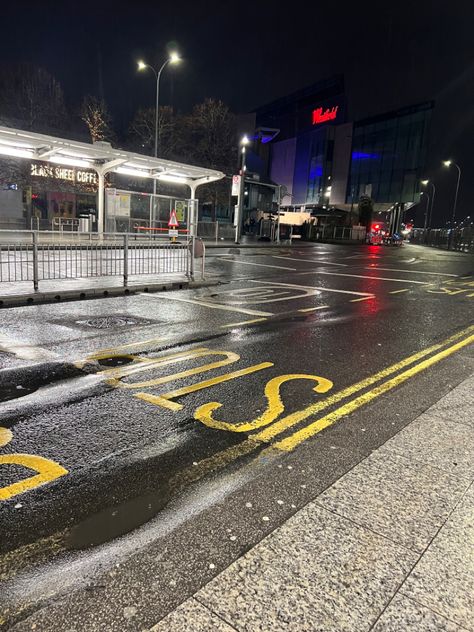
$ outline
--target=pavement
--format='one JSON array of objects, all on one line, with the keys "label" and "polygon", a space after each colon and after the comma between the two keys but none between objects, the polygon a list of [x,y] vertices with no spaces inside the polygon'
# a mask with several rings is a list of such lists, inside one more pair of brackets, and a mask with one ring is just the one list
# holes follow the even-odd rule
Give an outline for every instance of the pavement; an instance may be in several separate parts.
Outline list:
[{"label": "pavement", "polygon": [[[452,612],[429,603],[408,581],[464,506],[472,480],[472,376],[474,372],[474,262],[472,256],[414,246],[392,248],[317,244],[306,247],[221,250],[208,257],[208,272],[220,279],[216,286],[5,309],[1,311],[0,365],[0,532],[0,615],[0,630],[143,632],[171,621],[165,618],[185,604],[218,621],[175,625],[177,630],[220,629],[221,620],[238,630],[280,629],[257,619],[267,594],[275,605],[278,592],[289,605],[287,629],[368,630],[384,621],[403,596],[405,607],[421,604],[449,622],[418,629],[473,629],[451,613],[471,605],[472,552],[456,543],[462,566],[443,585],[452,589]],[[214,588],[239,568],[239,590]],[[295,623],[291,616],[324,616],[322,624]],[[273,569],[286,577],[262,581]],[[209,584],[215,600],[201,597]],[[320,561],[316,566],[305,561],[313,556]],[[467,413],[458,400],[461,389]],[[439,417],[443,405],[449,418]]]},{"label": "pavement", "polygon": [[[335,482],[155,625],[151,632],[203,631],[238,632],[262,630],[287,631],[371,630],[375,632],[430,631],[451,631],[474,630],[474,375],[462,383]],[[277,496],[273,500],[279,507],[285,503]],[[249,510],[246,503],[240,511]]]}]

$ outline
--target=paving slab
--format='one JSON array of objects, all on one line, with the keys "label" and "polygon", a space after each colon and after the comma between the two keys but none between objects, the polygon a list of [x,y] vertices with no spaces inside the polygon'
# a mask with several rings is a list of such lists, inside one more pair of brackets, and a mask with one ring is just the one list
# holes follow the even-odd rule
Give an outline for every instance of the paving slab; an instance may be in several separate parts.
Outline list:
[{"label": "paving slab", "polygon": [[413,461],[418,461],[471,480],[474,478],[474,427],[433,416],[428,411],[400,432],[379,449],[379,455],[386,455],[395,452]]},{"label": "paving slab", "polygon": [[448,394],[444,397],[436,404],[430,408],[430,415],[431,415],[454,422],[469,425],[474,428],[474,377],[468,379],[454,391]]},{"label": "paving slab", "polygon": [[195,599],[189,599],[163,620],[151,629],[150,632],[175,632],[188,630],[194,632],[235,632],[235,628],[230,626],[207,608]]},{"label": "paving slab", "polygon": [[418,556],[380,536],[311,503],[227,569],[196,594],[196,598],[214,612],[239,630],[247,632],[259,630],[313,632],[318,630],[344,632],[368,630],[412,567]]},{"label": "paving slab", "polygon": [[456,508],[427,551],[422,557],[401,589],[402,593],[468,630],[474,630],[474,484]]},{"label": "paving slab", "polygon": [[463,632],[465,629],[450,621],[418,603],[402,595],[396,595],[373,629],[373,632],[407,632],[409,629],[417,632]]},{"label": "paving slab", "polygon": [[375,452],[340,479],[318,498],[318,504],[336,513],[376,532],[410,549],[421,553],[430,542],[471,483],[468,479],[444,472],[436,468],[418,461],[413,461],[396,453],[391,453],[387,450],[382,456]]}]

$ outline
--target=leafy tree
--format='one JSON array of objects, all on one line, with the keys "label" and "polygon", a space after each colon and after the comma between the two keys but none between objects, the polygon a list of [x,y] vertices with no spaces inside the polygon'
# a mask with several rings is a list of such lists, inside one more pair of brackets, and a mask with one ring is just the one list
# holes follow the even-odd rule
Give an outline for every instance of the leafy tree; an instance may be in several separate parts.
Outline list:
[{"label": "leafy tree", "polygon": [[105,100],[89,95],[84,98],[81,106],[80,117],[87,126],[92,142],[101,141],[112,141],[114,138],[114,133],[112,127],[112,121]]},{"label": "leafy tree", "polygon": [[58,81],[45,69],[29,64],[17,64],[10,66],[5,66],[0,71],[0,119],[3,124],[15,125],[25,129],[40,132],[47,132],[53,130],[64,129],[68,128],[68,122],[62,89]]}]

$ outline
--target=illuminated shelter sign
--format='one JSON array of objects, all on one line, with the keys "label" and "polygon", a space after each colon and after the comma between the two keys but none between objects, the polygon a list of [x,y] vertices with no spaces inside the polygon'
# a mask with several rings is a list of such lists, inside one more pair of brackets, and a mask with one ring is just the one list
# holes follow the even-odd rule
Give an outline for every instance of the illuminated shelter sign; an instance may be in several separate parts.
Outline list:
[{"label": "illuminated shelter sign", "polygon": [[98,178],[95,172],[73,168],[40,163],[31,163],[31,170],[30,175],[36,177],[48,178],[82,184],[88,185],[97,186],[98,182]]},{"label": "illuminated shelter sign", "polygon": [[333,106],[332,108],[328,108],[323,111],[323,108],[321,107],[314,109],[312,113],[312,124],[316,125],[330,121],[336,119],[339,106]]}]

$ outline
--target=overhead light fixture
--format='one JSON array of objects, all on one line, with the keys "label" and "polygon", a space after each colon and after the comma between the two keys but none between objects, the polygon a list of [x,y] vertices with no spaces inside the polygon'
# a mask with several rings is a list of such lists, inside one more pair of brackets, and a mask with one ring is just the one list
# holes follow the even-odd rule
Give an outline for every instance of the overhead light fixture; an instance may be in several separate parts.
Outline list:
[{"label": "overhead light fixture", "polygon": [[444,162],[443,160],[443,165],[447,167],[449,167],[451,165],[452,161],[450,160],[445,160]]},{"label": "overhead light fixture", "polygon": [[187,183],[187,179],[185,177],[168,174],[157,175],[157,179],[168,182],[176,183],[185,184]]},{"label": "overhead light fixture", "polygon": [[0,154],[7,156],[25,158],[33,158],[35,153],[31,150],[5,146],[0,146]]},{"label": "overhead light fixture", "polygon": [[140,60],[137,62],[138,70],[141,71],[142,71],[146,69],[147,68],[147,64],[142,60]]},{"label": "overhead light fixture", "polygon": [[175,63],[179,63],[181,60],[181,59],[178,53],[174,51],[170,53],[169,58],[170,63],[175,64]]},{"label": "overhead light fixture", "polygon": [[142,177],[150,177],[150,176],[149,172],[147,172],[136,169],[124,167],[119,167],[114,171],[119,174],[128,175]]},{"label": "overhead light fixture", "polygon": [[83,167],[89,168],[92,167],[92,163],[90,161],[82,159],[70,157],[71,156],[53,155],[47,161],[68,166]]}]

